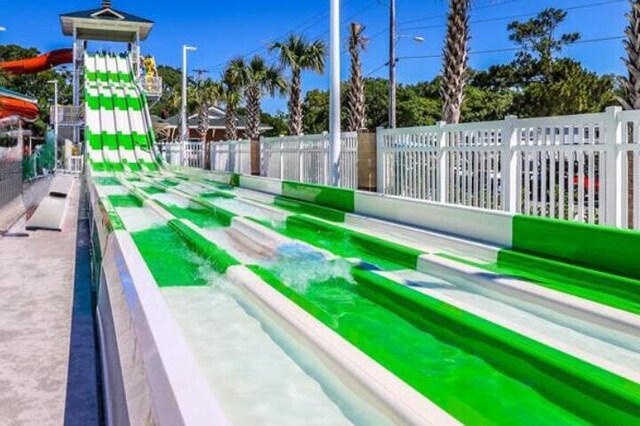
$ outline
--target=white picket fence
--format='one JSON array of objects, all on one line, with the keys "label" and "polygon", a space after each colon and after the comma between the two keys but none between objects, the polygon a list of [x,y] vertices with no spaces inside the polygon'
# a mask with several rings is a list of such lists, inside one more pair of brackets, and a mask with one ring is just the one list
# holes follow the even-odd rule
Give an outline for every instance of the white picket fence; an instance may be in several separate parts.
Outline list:
[{"label": "white picket fence", "polygon": [[[388,194],[533,215],[640,229],[640,111],[623,111],[615,106],[602,113],[567,116],[524,119],[509,117],[502,121],[449,125],[441,123],[435,126],[399,129],[379,129],[377,135],[377,165],[378,191]],[[633,197],[628,197],[629,189],[633,190]]]},{"label": "white picket fence", "polygon": [[[260,138],[260,164],[261,176],[287,180],[328,185],[330,181],[330,138],[328,134],[308,135],[264,138]],[[357,154],[357,133],[353,132],[342,133],[342,152],[340,160],[340,177],[341,181],[339,186],[356,189],[358,185]]]},{"label": "white picket fence", "polygon": [[238,141],[232,141],[212,142],[210,147],[211,161],[211,170],[251,175],[251,142],[247,140],[240,140]]},{"label": "white picket fence", "polygon": [[168,164],[174,166],[201,168],[204,168],[204,150],[201,142],[168,142],[163,143],[156,143],[155,145],[162,159]]}]

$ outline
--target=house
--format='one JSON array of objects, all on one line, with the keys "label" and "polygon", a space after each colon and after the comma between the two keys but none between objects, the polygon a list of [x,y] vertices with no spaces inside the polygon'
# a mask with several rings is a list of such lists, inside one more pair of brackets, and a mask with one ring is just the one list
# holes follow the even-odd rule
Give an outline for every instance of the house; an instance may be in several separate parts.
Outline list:
[{"label": "house", "polygon": [[[160,142],[167,142],[178,141],[180,138],[180,122],[179,115],[175,115],[163,120],[156,116],[152,116],[153,126],[156,133],[156,139]],[[222,108],[218,106],[214,106],[209,109],[209,129],[207,133],[206,141],[221,141],[225,140],[225,123],[226,111]],[[189,136],[189,140],[196,141],[201,141],[202,139],[198,131],[198,117],[196,113],[188,117]],[[245,138],[246,129],[246,118],[243,114],[238,114],[237,126],[239,139]],[[272,128],[262,124],[259,126],[260,132],[264,132]]]}]

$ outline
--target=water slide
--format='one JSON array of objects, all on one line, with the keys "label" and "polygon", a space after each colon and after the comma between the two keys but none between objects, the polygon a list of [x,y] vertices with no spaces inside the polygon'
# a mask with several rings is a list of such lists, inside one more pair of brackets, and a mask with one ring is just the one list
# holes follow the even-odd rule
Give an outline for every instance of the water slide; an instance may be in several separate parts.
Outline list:
[{"label": "water slide", "polygon": [[[148,377],[176,378],[172,393],[199,416],[219,419],[218,424],[522,424],[633,424],[640,416],[640,275],[635,260],[618,255],[615,262],[601,263],[597,247],[639,247],[639,235],[577,224],[511,215],[354,191],[247,176],[191,170],[170,170],[154,162],[147,104],[131,73],[130,60],[125,56],[86,55],[87,134],[94,223],[94,248],[103,267],[99,316],[107,324],[111,306],[128,307],[131,317],[117,334],[140,336],[141,354],[126,352],[132,343],[118,345],[123,360],[139,359]],[[152,382],[146,397],[152,401],[161,394]],[[163,360],[184,349],[178,363]],[[161,349],[163,332],[171,348]],[[161,357],[163,369],[153,369]],[[131,270],[119,279],[117,271]],[[565,246],[565,252],[550,249]]]},{"label": "water slide", "polygon": [[37,57],[5,62],[0,62],[0,69],[11,75],[35,74],[63,64],[67,64],[73,62],[73,54],[72,49],[66,48],[68,49],[61,49],[42,54]]},{"label": "water slide", "polygon": [[92,54],[85,53],[85,87],[86,139],[88,143],[89,159],[95,171],[150,171],[157,170],[157,165],[150,152],[154,137],[146,99],[142,91],[135,82],[129,56],[106,54]]},{"label": "water slide", "polygon": [[[0,69],[9,74],[14,75],[32,74],[44,71],[62,64],[71,63],[73,59],[72,49],[60,49],[43,54],[33,58],[4,62],[0,62]],[[36,101],[25,98],[16,94],[8,94],[0,90],[0,118],[17,115],[27,120],[35,120],[39,115],[39,110]]]},{"label": "water slide", "polygon": [[0,119],[11,116],[17,115],[29,121],[35,120],[39,115],[39,109],[37,105],[37,101],[16,93],[9,91],[0,88]]}]

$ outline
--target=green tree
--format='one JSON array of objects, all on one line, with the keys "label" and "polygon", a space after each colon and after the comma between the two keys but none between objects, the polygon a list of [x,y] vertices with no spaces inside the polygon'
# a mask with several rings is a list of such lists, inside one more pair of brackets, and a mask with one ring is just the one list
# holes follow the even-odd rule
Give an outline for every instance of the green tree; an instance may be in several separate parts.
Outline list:
[{"label": "green tree", "polygon": [[159,116],[164,119],[179,113],[179,104],[176,105],[173,101],[173,97],[176,90],[179,94],[181,89],[182,75],[180,70],[176,68],[168,66],[160,65],[158,68],[158,75],[162,78],[163,84],[163,93],[160,99],[151,107],[151,113]]},{"label": "green tree", "polygon": [[531,77],[536,77],[540,75],[548,82],[552,78],[555,56],[561,52],[564,47],[569,45],[580,39],[580,34],[576,32],[556,35],[559,26],[566,18],[567,12],[560,9],[548,8],[540,12],[536,17],[524,22],[515,21],[506,26],[510,32],[509,39],[521,47],[517,55],[516,61],[523,72]]},{"label": "green tree", "polygon": [[[44,135],[47,126],[50,122],[49,106],[53,104],[54,90],[53,85],[47,82],[51,80],[57,80],[59,88],[59,104],[70,104],[72,101],[72,73],[65,67],[58,67],[58,68],[45,71],[36,74],[22,75],[12,75],[4,74],[2,85],[8,89],[36,99],[40,110],[40,117],[33,125],[34,133],[38,136]],[[40,51],[35,48],[26,48],[16,45],[0,45],[0,62],[31,58],[39,55]]]},{"label": "green tree", "polygon": [[238,135],[237,130],[238,114],[237,110],[242,99],[243,82],[242,73],[239,67],[238,61],[234,59],[229,63],[227,67],[223,72],[221,86],[220,99],[226,104],[225,125],[225,140],[238,140]]},{"label": "green tree", "polygon": [[221,97],[222,89],[220,84],[209,79],[196,82],[195,84],[189,87],[189,99],[191,99],[197,115],[198,117],[198,132],[202,142],[206,142],[207,133],[209,129],[209,110]]},{"label": "green tree", "polygon": [[624,108],[628,110],[635,109],[640,109],[640,0],[630,0],[631,9],[627,16],[628,24],[625,30],[625,34],[627,38],[624,42],[624,46],[628,56],[624,60],[628,73],[626,77],[620,77],[619,81],[621,86],[622,92],[617,98]]},{"label": "green tree", "polygon": [[264,95],[273,96],[284,93],[287,84],[281,69],[278,67],[268,65],[262,56],[254,56],[249,63],[245,62],[243,58],[234,59],[232,66],[233,71],[237,73],[242,87],[244,91],[244,96],[246,103],[247,135],[251,140],[257,140],[260,135],[261,102]]},{"label": "green tree", "polygon": [[562,49],[579,39],[580,35],[576,33],[557,34],[559,27],[566,18],[566,12],[558,9],[545,9],[535,18],[522,22],[509,23],[510,39],[516,43],[520,49],[514,60],[509,64],[490,67],[487,71],[474,73],[470,82],[476,87],[494,92],[495,100],[507,101],[507,91],[513,99],[509,112],[520,117],[543,116],[598,112],[614,101],[614,79],[610,76],[600,76],[587,70],[578,61],[561,57]]},{"label": "green tree", "polygon": [[288,117],[286,113],[281,111],[279,111],[273,115],[265,112],[261,113],[261,122],[265,125],[272,128],[268,130],[264,133],[264,136],[271,137],[283,135],[287,134],[288,128]]},{"label": "green tree", "polygon": [[303,71],[310,71],[322,74],[324,71],[326,52],[326,46],[321,40],[307,41],[303,36],[297,35],[292,35],[283,42],[276,42],[270,45],[270,51],[277,51],[281,65],[290,69],[291,75],[291,80],[289,86],[289,100],[288,104],[289,116],[289,130],[290,134],[295,135],[302,133],[303,127],[302,86],[301,76]]},{"label": "green tree", "polygon": [[302,107],[303,115],[303,129],[306,134],[317,134],[328,131],[329,121],[329,95],[328,91],[315,89],[307,92],[304,99]]}]

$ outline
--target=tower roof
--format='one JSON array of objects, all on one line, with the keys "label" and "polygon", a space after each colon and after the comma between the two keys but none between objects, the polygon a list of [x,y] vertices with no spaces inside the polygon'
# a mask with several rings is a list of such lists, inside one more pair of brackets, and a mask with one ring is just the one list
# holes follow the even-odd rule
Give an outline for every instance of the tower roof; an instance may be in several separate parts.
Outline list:
[{"label": "tower roof", "polygon": [[63,34],[69,36],[74,36],[74,30],[77,37],[81,39],[126,42],[132,42],[139,38],[139,40],[145,40],[148,36],[154,24],[152,21],[139,17],[117,9],[113,8],[110,1],[103,1],[100,8],[68,13],[62,14],[60,16]]}]

